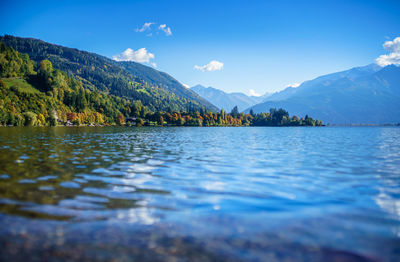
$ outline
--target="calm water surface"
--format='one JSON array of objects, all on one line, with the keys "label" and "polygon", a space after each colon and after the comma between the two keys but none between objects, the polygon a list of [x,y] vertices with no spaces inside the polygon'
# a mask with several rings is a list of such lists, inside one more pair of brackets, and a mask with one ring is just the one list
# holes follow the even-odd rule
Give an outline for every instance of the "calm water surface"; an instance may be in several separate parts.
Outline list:
[{"label": "calm water surface", "polygon": [[58,127],[54,128],[0,128],[0,260],[7,261],[27,260],[50,261],[81,260],[114,261],[244,261],[400,261],[400,128],[383,127],[331,128],[127,128],[107,127],[91,128]]}]

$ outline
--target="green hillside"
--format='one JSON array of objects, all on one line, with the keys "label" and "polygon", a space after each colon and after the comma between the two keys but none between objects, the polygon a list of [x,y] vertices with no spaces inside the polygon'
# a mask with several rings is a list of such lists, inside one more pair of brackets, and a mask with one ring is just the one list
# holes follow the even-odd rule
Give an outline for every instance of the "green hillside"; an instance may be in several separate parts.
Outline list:
[{"label": "green hillside", "polygon": [[203,98],[196,93],[189,89],[184,87],[181,83],[166,73],[154,69],[139,63],[131,62],[118,62],[118,64],[125,68],[127,71],[139,79],[143,80],[149,85],[153,87],[160,87],[178,96],[187,98],[198,102],[201,104],[206,106],[209,110],[212,109],[211,111],[215,111],[217,108],[207,100]]},{"label": "green hillside", "polygon": [[[9,125],[16,126],[25,125],[29,126],[68,125],[92,125],[115,124],[124,125],[127,117],[139,125],[156,125],[195,126],[285,126],[322,125],[320,121],[315,121],[311,118],[300,119],[296,116],[290,117],[287,111],[280,109],[271,109],[269,113],[251,114],[241,114],[235,106],[230,114],[222,110],[218,113],[207,111],[201,107],[199,112],[194,105],[186,111],[164,111],[160,110],[152,111],[139,100],[134,100],[114,95],[106,90],[100,90],[95,86],[85,88],[83,81],[79,80],[63,71],[54,68],[52,62],[46,59],[36,63],[29,59],[29,55],[20,53],[0,42],[0,125]],[[134,87],[134,91],[145,96],[151,94],[153,87],[139,85]],[[174,105],[179,99],[168,102]],[[176,98],[173,93],[169,97]]]},{"label": "green hillside", "polygon": [[6,46],[0,42],[0,125],[49,125],[64,124],[68,121],[74,124],[109,124],[117,122],[120,117],[133,115],[140,117],[146,115],[148,109],[139,101],[132,101],[112,95],[105,94],[96,90],[92,91],[84,88],[82,82],[71,77],[61,70],[54,69],[52,63],[48,60],[43,60],[37,65],[25,54],[21,54]]},{"label": "green hillside", "polygon": [[29,38],[23,38],[6,35],[0,37],[0,41],[13,48],[20,53],[26,53],[31,59],[37,63],[46,59],[50,61],[55,69],[61,70],[81,81],[84,88],[93,91],[97,91],[117,96],[132,101],[140,101],[152,111],[178,111],[182,112],[189,111],[199,111],[203,110],[216,112],[217,108],[210,103],[193,92],[187,89],[176,80],[167,74],[137,63],[129,62],[117,62],[99,55],[87,52],[48,43],[40,40]]}]

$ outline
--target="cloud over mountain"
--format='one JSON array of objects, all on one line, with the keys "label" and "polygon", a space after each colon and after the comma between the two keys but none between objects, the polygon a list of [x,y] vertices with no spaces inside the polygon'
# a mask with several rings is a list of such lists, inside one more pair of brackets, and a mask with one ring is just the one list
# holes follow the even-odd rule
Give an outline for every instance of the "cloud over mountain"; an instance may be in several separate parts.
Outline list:
[{"label": "cloud over mountain", "polygon": [[153,53],[148,52],[146,48],[141,48],[137,50],[136,51],[130,48],[127,48],[126,50],[119,54],[113,56],[113,60],[118,61],[130,61],[142,63],[148,63],[152,65],[154,67],[156,67],[156,63],[150,61],[156,57]]},{"label": "cloud over mountain", "polygon": [[300,86],[300,83],[291,83],[293,84],[289,84],[284,87],[286,88],[290,87],[295,88]]},{"label": "cloud over mountain", "polygon": [[253,89],[249,89],[249,95],[252,96],[256,96],[257,97],[262,95],[260,94],[259,94]]},{"label": "cloud over mountain", "polygon": [[379,56],[376,60],[376,63],[381,66],[385,66],[393,64],[398,65],[400,64],[400,37],[396,37],[393,41],[386,41],[383,45],[384,49],[390,52],[391,53],[383,55]]},{"label": "cloud over mountain", "polygon": [[213,60],[208,63],[208,64],[201,66],[196,65],[195,64],[194,69],[202,71],[215,71],[222,70],[224,65],[223,63],[215,60]]}]

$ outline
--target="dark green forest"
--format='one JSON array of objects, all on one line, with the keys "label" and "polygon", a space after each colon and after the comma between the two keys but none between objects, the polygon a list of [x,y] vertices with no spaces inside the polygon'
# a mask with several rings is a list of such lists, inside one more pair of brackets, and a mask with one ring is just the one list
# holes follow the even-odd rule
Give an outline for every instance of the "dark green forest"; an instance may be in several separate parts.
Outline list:
[{"label": "dark green forest", "polygon": [[123,95],[119,96],[111,94],[101,87],[85,85],[84,81],[54,67],[51,61],[45,59],[37,63],[31,60],[27,54],[20,53],[0,42],[0,124],[15,126],[25,125],[30,126],[79,125],[147,125],[200,126],[317,126],[322,125],[321,121],[315,120],[307,116],[303,119],[296,116],[290,117],[288,112],[282,109],[272,109],[267,113],[254,114],[252,111],[248,114],[240,113],[236,107],[229,113],[222,110],[218,113],[194,105],[183,110],[174,110],[173,102],[160,100],[168,110],[156,110],[152,107],[147,106],[140,99],[134,100]]},{"label": "dark green forest", "polygon": [[133,62],[118,62],[96,54],[71,48],[61,46],[30,38],[23,38],[6,35],[0,37],[1,42],[19,52],[28,54],[31,60],[39,64],[43,60],[49,60],[55,69],[61,70],[65,72],[69,75],[82,82],[83,87],[92,91],[97,91],[113,95],[133,101],[140,101],[152,111],[182,111],[205,110],[215,112],[219,111],[216,107],[192,91],[186,88],[176,80],[167,74],[141,64]]}]

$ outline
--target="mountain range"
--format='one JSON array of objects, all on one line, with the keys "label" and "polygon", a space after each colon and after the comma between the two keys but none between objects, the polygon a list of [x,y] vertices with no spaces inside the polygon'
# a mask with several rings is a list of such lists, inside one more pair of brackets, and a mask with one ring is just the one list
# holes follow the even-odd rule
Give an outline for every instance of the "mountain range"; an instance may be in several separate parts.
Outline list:
[{"label": "mountain range", "polygon": [[99,91],[132,100],[139,100],[151,110],[156,111],[178,111],[201,110],[216,112],[218,108],[194,92],[184,86],[178,81],[169,75],[144,65],[134,62],[118,62],[97,54],[92,53],[49,43],[37,39],[16,37],[8,35],[0,36],[0,41],[21,53],[28,54],[30,59],[38,63],[45,59],[49,60],[52,64],[54,68],[64,71],[82,82],[84,87],[93,91]]},{"label": "mountain range", "polygon": [[389,65],[385,67],[381,67],[375,64],[371,64],[363,67],[357,67],[341,72],[321,76],[309,81],[305,81],[297,88],[289,87],[266,98],[264,102],[255,105],[245,110],[245,112],[249,112],[252,108],[254,112],[265,112],[272,108],[284,108],[292,114],[299,115],[312,115],[325,123],[338,124],[375,124],[396,123],[400,122],[400,67],[393,65]]},{"label": "mountain range", "polygon": [[[113,95],[113,103],[120,98],[130,102],[139,101],[153,112],[163,111],[168,112],[208,111],[216,112],[221,108],[229,112],[234,106],[238,106],[239,110],[248,113],[252,109],[255,113],[267,112],[272,108],[283,108],[292,114],[300,116],[311,115],[325,123],[338,124],[375,124],[400,123],[400,67],[393,65],[383,67],[373,64],[322,76],[303,82],[299,87],[289,87],[279,92],[262,96],[248,96],[242,93],[227,93],[215,88],[198,85],[189,89],[168,74],[136,62],[119,62],[100,55],[49,43],[37,39],[17,37],[6,35],[0,37],[0,41],[22,54],[28,54],[30,59],[38,64],[43,60],[48,59],[54,68],[64,72],[81,83],[84,89],[99,92],[103,95]],[[122,112],[123,108],[117,109]]]},{"label": "mountain range", "polygon": [[227,93],[221,90],[211,87],[205,87],[201,85],[197,85],[190,88],[192,90],[202,97],[209,101],[217,107],[226,111],[230,111],[233,107],[237,106],[239,111],[242,111],[254,105],[262,102],[271,94],[267,93],[262,96],[249,96],[243,93],[237,92],[231,93]]}]

